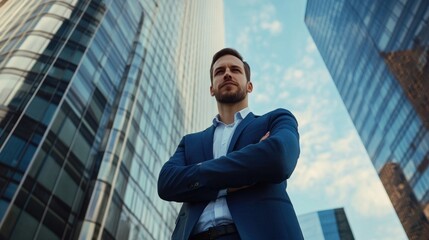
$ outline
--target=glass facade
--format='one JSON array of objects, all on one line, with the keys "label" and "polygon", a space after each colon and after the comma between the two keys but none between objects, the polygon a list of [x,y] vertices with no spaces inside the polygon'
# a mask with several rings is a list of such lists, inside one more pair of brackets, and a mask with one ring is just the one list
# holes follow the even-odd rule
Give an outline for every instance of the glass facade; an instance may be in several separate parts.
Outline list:
[{"label": "glass facade", "polygon": [[[317,46],[366,149],[387,190],[393,182],[393,173],[398,174],[395,178],[403,177],[409,187],[408,199],[415,199],[418,204],[409,206],[416,218],[395,207],[396,212],[410,240],[429,235],[429,91],[429,2],[424,0],[409,1],[405,0],[372,1],[330,0],[326,1],[316,0],[309,0],[307,4],[305,22]],[[396,170],[386,174],[380,174],[390,164],[395,164]],[[394,206],[400,206],[394,202],[396,198],[387,191]],[[408,223],[420,219],[412,224]]]},{"label": "glass facade", "polygon": [[156,193],[157,176],[162,165],[173,151],[184,133],[205,129],[211,121],[210,116],[201,117],[197,114],[203,110],[214,116],[216,112],[215,103],[209,95],[209,70],[212,55],[224,46],[223,1],[198,0],[193,1],[141,0],[114,1],[110,0],[71,0],[41,1],[0,1],[0,239],[166,239],[170,237],[179,205],[162,201]]},{"label": "glass facade", "polygon": [[354,240],[354,237],[347,219],[345,212],[343,208],[336,209],[332,209],[321,211],[309,213],[302,215],[298,216],[298,220],[301,227],[303,233],[304,239],[309,240]]}]

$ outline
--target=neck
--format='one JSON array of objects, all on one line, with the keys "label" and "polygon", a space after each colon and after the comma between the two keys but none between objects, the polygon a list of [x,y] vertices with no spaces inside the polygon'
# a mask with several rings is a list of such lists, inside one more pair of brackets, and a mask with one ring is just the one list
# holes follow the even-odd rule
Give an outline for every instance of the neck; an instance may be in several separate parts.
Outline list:
[{"label": "neck", "polygon": [[218,111],[219,111],[220,121],[221,121],[226,124],[230,124],[234,122],[234,114],[239,111],[240,111],[245,108],[248,107],[248,102],[246,101],[247,99],[238,103],[227,104],[223,103],[217,103]]}]

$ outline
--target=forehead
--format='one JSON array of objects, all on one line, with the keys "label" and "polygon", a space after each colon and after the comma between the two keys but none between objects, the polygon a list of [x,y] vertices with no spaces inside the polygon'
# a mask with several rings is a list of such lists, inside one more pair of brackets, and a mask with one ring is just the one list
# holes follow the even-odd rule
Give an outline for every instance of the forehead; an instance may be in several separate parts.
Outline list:
[{"label": "forehead", "polygon": [[214,69],[221,67],[231,66],[233,65],[243,67],[243,62],[238,58],[232,55],[225,55],[221,57],[214,63],[213,68]]}]

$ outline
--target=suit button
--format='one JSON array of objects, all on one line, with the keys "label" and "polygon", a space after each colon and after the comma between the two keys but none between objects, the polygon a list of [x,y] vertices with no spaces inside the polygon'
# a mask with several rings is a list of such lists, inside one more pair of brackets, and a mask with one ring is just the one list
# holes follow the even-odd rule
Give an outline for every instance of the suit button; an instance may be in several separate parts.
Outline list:
[{"label": "suit button", "polygon": [[189,188],[194,189],[198,187],[199,186],[199,182],[194,182],[196,183],[191,183],[189,186]]}]

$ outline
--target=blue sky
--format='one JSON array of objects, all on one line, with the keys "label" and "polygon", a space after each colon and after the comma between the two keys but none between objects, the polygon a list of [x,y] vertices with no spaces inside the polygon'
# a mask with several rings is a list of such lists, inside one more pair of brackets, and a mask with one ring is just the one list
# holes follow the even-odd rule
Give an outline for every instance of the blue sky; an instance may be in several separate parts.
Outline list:
[{"label": "blue sky", "polygon": [[261,114],[280,107],[289,109],[295,114],[299,122],[301,138],[301,155],[296,169],[288,184],[288,191],[298,215],[325,209],[344,207],[356,239],[407,239],[389,199],[365,150],[332,80],[320,56],[304,23],[306,1],[300,0],[224,0],[224,11],[226,30],[226,46],[236,48],[249,63],[252,69],[252,78],[254,89],[250,96],[250,107],[254,113]]}]

